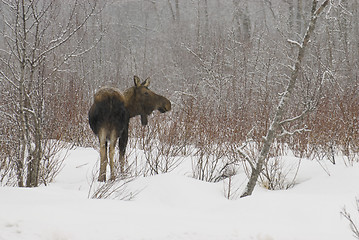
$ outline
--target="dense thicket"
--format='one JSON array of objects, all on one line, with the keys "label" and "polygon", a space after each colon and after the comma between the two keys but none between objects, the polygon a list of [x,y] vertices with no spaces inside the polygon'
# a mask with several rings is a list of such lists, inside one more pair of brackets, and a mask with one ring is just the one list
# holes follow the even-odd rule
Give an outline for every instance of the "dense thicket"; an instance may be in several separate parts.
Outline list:
[{"label": "dense thicket", "polygon": [[[28,26],[39,21],[39,32],[43,38],[36,44],[36,28],[28,28],[29,37],[25,45],[19,45],[14,27],[20,12],[11,8],[22,1],[10,0],[1,2],[0,71],[0,130],[1,142],[0,155],[1,177],[15,169],[26,172],[26,159],[30,158],[23,151],[31,145],[21,143],[26,138],[35,144],[38,138],[25,135],[39,135],[40,139],[59,139],[81,145],[90,145],[94,139],[87,123],[87,112],[92,100],[93,93],[101,86],[108,85],[124,89],[132,85],[133,75],[151,77],[153,89],[169,98],[173,103],[173,111],[167,116],[155,116],[169,123],[159,128],[158,139],[180,145],[191,144],[198,146],[227,143],[240,143],[249,138],[260,144],[270,122],[273,111],[286,84],[296,51],[295,44],[301,40],[309,19],[311,1],[299,0],[230,0],[226,1],[212,0],[181,1],[177,0],[138,1],[134,0],[95,1],[87,4],[79,4],[75,1],[65,4],[58,0],[46,1],[32,1],[35,14],[46,9],[46,14],[37,20],[33,15],[29,15]],[[313,156],[319,151],[330,152],[334,149],[341,150],[355,159],[359,146],[359,81],[358,77],[359,45],[359,6],[356,0],[345,0],[330,6],[318,23],[300,72],[295,95],[287,111],[287,117],[295,116],[310,104],[318,107],[301,122],[292,124],[291,129],[307,129],[301,133],[279,139],[301,156]],[[50,48],[52,42],[66,29],[70,32],[83,23],[67,42],[51,51],[36,66],[24,61],[24,67],[28,70],[23,81],[35,105],[26,106],[29,100],[20,95],[19,86],[16,82],[21,71],[13,72],[15,68],[21,70],[21,61],[17,57],[16,46],[26,47],[30,57]],[[143,131],[135,120],[132,124],[132,135]],[[29,121],[29,133],[24,133],[22,123]],[[154,119],[151,127],[156,128],[158,119]],[[46,156],[39,154],[40,159],[45,162]],[[22,101],[26,109],[19,106]],[[37,127],[41,134],[36,133]]]}]

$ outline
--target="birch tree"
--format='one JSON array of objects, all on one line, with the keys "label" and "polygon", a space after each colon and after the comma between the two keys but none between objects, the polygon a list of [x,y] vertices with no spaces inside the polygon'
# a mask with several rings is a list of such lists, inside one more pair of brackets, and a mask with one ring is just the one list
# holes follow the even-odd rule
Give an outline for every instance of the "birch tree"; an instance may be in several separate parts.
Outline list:
[{"label": "birch tree", "polygon": [[89,19],[95,15],[98,7],[97,1],[88,1],[84,2],[75,0],[64,3],[57,0],[46,1],[30,0],[3,0],[2,5],[2,17],[4,21],[2,32],[4,45],[0,47],[0,63],[2,67],[0,71],[0,81],[3,88],[7,90],[10,101],[7,108],[2,108],[0,113],[7,118],[9,123],[15,128],[18,135],[16,142],[15,156],[11,158],[15,162],[18,187],[35,187],[39,185],[39,174],[44,151],[43,140],[48,137],[44,131],[46,109],[44,98],[50,94],[46,88],[58,71],[63,70],[69,60],[74,57],[80,56],[89,50],[82,47],[86,35],[82,30]]},{"label": "birch tree", "polygon": [[294,64],[291,68],[291,73],[288,84],[284,93],[281,94],[281,98],[275,111],[274,116],[266,135],[260,152],[256,160],[256,166],[252,165],[252,170],[250,178],[245,190],[241,197],[245,197],[251,195],[255,187],[258,178],[262,170],[265,160],[268,156],[271,146],[279,134],[285,134],[287,133],[284,128],[284,125],[297,120],[301,119],[311,110],[312,106],[309,106],[299,115],[290,119],[283,119],[285,110],[292,96],[298,77],[299,72],[301,68],[306,49],[309,43],[310,38],[315,28],[317,20],[320,14],[325,8],[329,4],[329,0],[325,0],[317,9],[318,0],[313,0],[312,5],[311,14],[311,18],[307,29],[304,35],[302,42],[300,42],[289,40],[288,39],[289,43],[294,44],[298,49],[296,59]]}]

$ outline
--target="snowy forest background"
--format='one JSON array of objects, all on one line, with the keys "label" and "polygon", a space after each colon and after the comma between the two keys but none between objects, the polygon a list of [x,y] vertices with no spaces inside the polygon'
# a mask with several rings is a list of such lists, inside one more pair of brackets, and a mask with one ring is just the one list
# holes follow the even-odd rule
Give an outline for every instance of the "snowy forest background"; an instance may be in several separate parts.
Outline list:
[{"label": "snowy forest background", "polygon": [[[87,114],[94,93],[99,87],[107,85],[125,89],[133,85],[133,75],[151,79],[151,89],[169,98],[173,107],[172,112],[162,115],[154,114],[147,128],[141,127],[138,119],[132,121],[130,146],[140,145],[147,153],[146,166],[141,169],[129,162],[128,171],[135,175],[151,175],[169,171],[177,166],[181,156],[195,154],[199,160],[193,167],[193,176],[201,180],[216,181],[234,173],[238,167],[248,170],[261,145],[280,97],[286,86],[297,50],[296,42],[300,42],[307,27],[311,11],[312,1],[300,0],[226,0],[203,0],[105,1],[97,0],[77,1],[41,0],[27,1],[5,0],[0,3],[1,14],[0,25],[0,185],[31,187],[50,183],[61,168],[61,160],[54,157],[62,147],[99,145],[88,125]],[[359,160],[359,96],[358,92],[359,46],[359,3],[355,0],[331,1],[319,19],[302,64],[294,95],[285,113],[288,118],[297,115],[311,105],[311,112],[299,121],[290,124],[287,135],[277,139],[271,150],[270,157],[279,157],[289,149],[297,156],[336,162],[335,154],[342,153],[348,166]],[[268,161],[261,178],[269,189],[284,188],[276,162]],[[245,155],[237,150],[245,145]]]}]

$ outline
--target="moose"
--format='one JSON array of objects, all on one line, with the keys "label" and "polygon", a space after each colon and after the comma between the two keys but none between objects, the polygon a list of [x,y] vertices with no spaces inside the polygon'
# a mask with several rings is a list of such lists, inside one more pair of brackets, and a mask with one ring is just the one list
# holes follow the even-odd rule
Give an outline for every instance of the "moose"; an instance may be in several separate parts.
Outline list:
[{"label": "moose", "polygon": [[123,172],[125,163],[124,159],[126,147],[128,139],[128,130],[130,118],[141,115],[141,125],[147,125],[148,121],[148,117],[155,109],[163,113],[171,110],[171,102],[166,98],[151,91],[148,87],[150,83],[149,77],[141,83],[140,77],[134,76],[134,86],[126,90],[122,94],[118,89],[111,87],[105,87],[98,90],[94,95],[94,101],[88,113],[90,127],[99,140],[100,146],[100,169],[98,181],[102,182],[106,181],[107,153],[107,147],[109,141],[109,157],[111,176],[111,180],[115,180],[116,176],[114,165],[114,156],[117,139],[119,139],[119,155],[120,171]]}]

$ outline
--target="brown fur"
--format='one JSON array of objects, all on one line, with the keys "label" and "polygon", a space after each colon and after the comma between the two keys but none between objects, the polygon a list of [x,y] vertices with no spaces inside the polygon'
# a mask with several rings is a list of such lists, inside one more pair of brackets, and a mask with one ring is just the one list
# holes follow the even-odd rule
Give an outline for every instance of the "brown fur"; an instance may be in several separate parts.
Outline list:
[{"label": "brown fur", "polygon": [[95,93],[94,98],[94,102],[100,102],[104,100],[104,98],[105,98],[112,95],[113,96],[117,98],[121,101],[124,102],[125,100],[124,96],[122,94],[119,89],[113,88],[105,87],[100,89]]},{"label": "brown fur", "polygon": [[122,94],[118,89],[106,87],[107,88],[101,88],[94,96],[94,102],[89,111],[89,120],[90,126],[94,133],[98,136],[100,144],[100,171],[98,181],[106,181],[107,151],[107,143],[110,142],[109,153],[111,176],[111,181],[116,178],[113,159],[117,140],[119,138],[120,160],[119,158],[121,172],[124,173],[124,157],[128,136],[128,127],[129,119],[140,114],[142,126],[148,124],[147,116],[155,110],[158,110],[163,113],[167,111],[171,110],[171,104],[169,100],[162,96],[156,94],[148,89],[149,83],[150,83],[148,78],[142,83],[140,83],[140,79],[135,75],[134,80],[135,86],[128,89]]}]

